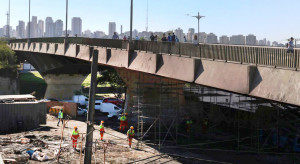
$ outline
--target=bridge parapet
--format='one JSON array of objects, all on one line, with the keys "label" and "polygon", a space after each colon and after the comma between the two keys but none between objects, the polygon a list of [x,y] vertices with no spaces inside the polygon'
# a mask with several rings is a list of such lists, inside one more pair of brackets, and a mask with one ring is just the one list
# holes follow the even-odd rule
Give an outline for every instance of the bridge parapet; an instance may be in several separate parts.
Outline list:
[{"label": "bridge parapet", "polygon": [[[294,53],[286,53],[286,48],[264,47],[255,46],[235,45],[207,44],[194,45],[190,43],[166,42],[161,42],[145,41],[135,40],[133,46],[134,50],[150,52],[158,54],[171,54],[181,56],[185,56],[218,61],[241,63],[242,64],[251,64],[287,68],[296,69],[300,69],[300,50],[295,48]],[[75,37],[71,37],[67,39],[67,43],[72,44],[77,44],[93,46],[112,48],[128,50],[129,45],[129,41],[106,39],[85,38]],[[32,38],[30,43],[55,43],[57,44],[65,42],[65,38]],[[16,50],[28,49],[27,40],[25,39],[10,40],[11,47]]]}]

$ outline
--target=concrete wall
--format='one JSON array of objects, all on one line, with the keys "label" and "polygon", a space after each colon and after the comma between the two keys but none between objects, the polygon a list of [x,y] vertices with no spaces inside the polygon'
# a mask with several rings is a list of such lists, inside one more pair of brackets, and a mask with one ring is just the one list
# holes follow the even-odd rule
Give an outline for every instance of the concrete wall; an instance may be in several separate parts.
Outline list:
[{"label": "concrete wall", "polygon": [[0,95],[1,95],[18,94],[19,92],[18,87],[18,83],[16,78],[6,77],[1,77],[0,75]]},{"label": "concrete wall", "polygon": [[76,74],[78,75],[59,74],[61,75],[50,74],[46,74],[48,75],[43,76],[47,84],[47,90],[46,88],[45,98],[54,98],[60,100],[71,100],[74,94],[74,91],[77,91],[81,89],[81,85],[86,77],[86,75]]},{"label": "concrete wall", "polygon": [[46,104],[44,103],[28,102],[24,102],[24,103],[2,104],[0,104],[0,134],[4,134],[11,133],[17,131],[22,131],[31,130],[39,127],[40,124],[46,124]]},{"label": "concrete wall", "polygon": [[[72,117],[72,119],[76,119],[77,117],[77,107],[78,107],[76,103],[67,102],[63,102],[51,101],[52,102],[48,102],[46,103],[47,111],[48,113],[49,111],[49,109],[54,106],[63,106],[64,108],[63,113],[64,111],[64,117],[66,117],[68,115]],[[55,116],[57,116],[56,114]]]}]

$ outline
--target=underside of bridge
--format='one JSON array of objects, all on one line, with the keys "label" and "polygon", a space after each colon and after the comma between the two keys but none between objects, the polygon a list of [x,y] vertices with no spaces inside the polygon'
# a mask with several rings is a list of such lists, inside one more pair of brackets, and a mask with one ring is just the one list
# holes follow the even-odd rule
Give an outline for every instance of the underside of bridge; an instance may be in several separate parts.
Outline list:
[{"label": "underside of bridge", "polygon": [[72,99],[74,92],[80,90],[82,83],[86,77],[90,72],[90,63],[85,61],[72,58],[57,56],[46,54],[39,54],[30,52],[28,53],[17,53],[18,60],[23,61],[25,60],[34,66],[38,72],[42,75],[47,84],[46,92],[44,98],[48,99],[53,98],[59,100],[67,100]]}]

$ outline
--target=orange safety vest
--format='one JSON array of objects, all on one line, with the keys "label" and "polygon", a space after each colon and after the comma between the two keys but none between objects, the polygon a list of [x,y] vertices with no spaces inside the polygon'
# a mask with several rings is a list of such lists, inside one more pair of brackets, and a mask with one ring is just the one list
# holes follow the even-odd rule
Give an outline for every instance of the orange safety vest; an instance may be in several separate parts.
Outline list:
[{"label": "orange safety vest", "polygon": [[104,127],[101,123],[100,126],[100,132],[104,132]]}]

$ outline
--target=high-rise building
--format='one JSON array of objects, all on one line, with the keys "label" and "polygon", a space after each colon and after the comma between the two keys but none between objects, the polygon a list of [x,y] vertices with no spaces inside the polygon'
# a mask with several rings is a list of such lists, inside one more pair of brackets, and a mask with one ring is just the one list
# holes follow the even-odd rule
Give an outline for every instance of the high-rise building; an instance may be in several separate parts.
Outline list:
[{"label": "high-rise building", "polygon": [[54,25],[53,21],[51,17],[47,17],[45,23],[46,21],[45,25],[46,24],[45,36],[48,37],[54,37],[54,33],[55,29],[54,30]]},{"label": "high-rise building", "polygon": [[60,20],[55,21],[54,36],[57,37],[62,37],[63,35],[63,21],[59,19]]},{"label": "high-rise building", "polygon": [[25,22],[23,21],[19,21],[19,23],[16,30],[17,32],[17,38],[25,38]]},{"label": "high-rise building", "polygon": [[235,45],[245,45],[245,36],[241,35],[234,35],[230,37],[230,44]]},{"label": "high-rise building", "polygon": [[87,38],[93,37],[93,33],[89,30],[85,30],[83,33],[83,37],[89,37]]},{"label": "high-rise building", "polygon": [[94,38],[104,38],[105,37],[105,33],[102,31],[95,31],[94,34]]},{"label": "high-rise building", "polygon": [[43,20],[39,20],[38,23],[38,29],[37,27],[38,33],[38,37],[44,37],[44,21]]},{"label": "high-rise building", "polygon": [[177,28],[179,29],[176,29],[174,33],[175,33],[175,34],[179,40],[179,42],[184,42],[184,36],[185,36],[182,29],[181,28]]},{"label": "high-rise building", "polygon": [[187,41],[192,41],[195,33],[195,29],[193,28],[189,28],[188,30],[187,37]]},{"label": "high-rise building", "polygon": [[71,25],[72,31],[72,35],[75,36],[81,36],[82,34],[82,21],[80,17],[73,17],[72,20],[72,27]]},{"label": "high-rise building", "polygon": [[108,35],[110,39],[113,35],[115,31],[116,33],[116,23],[114,22],[109,22],[109,31]]},{"label": "high-rise building", "polygon": [[246,36],[246,45],[256,45],[256,36],[252,34],[248,34],[250,35]]},{"label": "high-rise building", "polygon": [[219,36],[219,40],[220,44],[230,44],[230,40],[228,36],[224,35],[220,37]]},{"label": "high-rise building", "polygon": [[30,32],[31,38],[37,38],[38,37],[38,33],[37,26],[38,28],[37,23],[37,16],[32,16],[32,18],[30,24]]},{"label": "high-rise building", "polygon": [[0,28],[0,37],[4,37],[4,28]]},{"label": "high-rise building", "polygon": [[207,43],[212,44],[217,44],[218,43],[218,39],[216,35],[213,33],[211,33],[207,35]]},{"label": "high-rise building", "polygon": [[266,46],[265,41],[263,40],[259,40],[258,43],[259,46]]},{"label": "high-rise building", "polygon": [[[206,43],[207,41],[207,34],[204,32],[200,32],[199,37],[199,43]],[[194,34],[197,35],[197,33]]]}]

